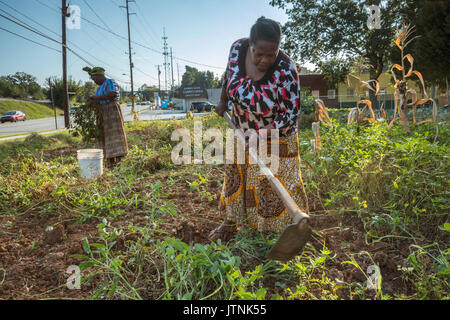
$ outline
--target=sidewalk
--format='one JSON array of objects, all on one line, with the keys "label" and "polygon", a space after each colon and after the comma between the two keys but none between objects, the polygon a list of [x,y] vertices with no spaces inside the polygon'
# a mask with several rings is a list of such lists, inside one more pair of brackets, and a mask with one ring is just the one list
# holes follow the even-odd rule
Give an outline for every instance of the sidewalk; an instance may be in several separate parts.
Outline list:
[{"label": "sidewalk", "polygon": [[3,138],[0,138],[0,142],[4,141],[17,139],[24,138],[25,138],[33,134],[34,133],[38,133],[39,135],[43,135],[55,133],[67,130],[65,129],[56,129],[58,130],[54,130],[42,132],[33,132],[21,135],[12,136]]}]

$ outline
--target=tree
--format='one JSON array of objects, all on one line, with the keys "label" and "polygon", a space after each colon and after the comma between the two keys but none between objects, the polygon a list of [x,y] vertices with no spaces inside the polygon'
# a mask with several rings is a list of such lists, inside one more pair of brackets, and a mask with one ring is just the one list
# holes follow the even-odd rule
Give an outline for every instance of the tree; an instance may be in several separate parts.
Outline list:
[{"label": "tree", "polygon": [[214,73],[210,71],[200,71],[194,67],[186,66],[186,70],[182,77],[181,87],[196,86],[201,86],[206,89],[211,88],[221,88],[221,82],[219,78],[214,76]]},{"label": "tree", "polygon": [[33,76],[23,72],[17,72],[13,75],[7,76],[6,79],[24,90],[28,96],[34,97],[35,96],[42,92],[41,89],[40,85],[36,82],[36,78]]},{"label": "tree", "polygon": [[141,96],[143,101],[153,101],[154,99],[154,93],[159,91],[158,87],[154,86],[149,86],[145,84],[143,84],[138,90],[138,92]]},{"label": "tree", "polygon": [[[446,79],[450,78],[450,61],[448,57],[450,50],[450,43],[448,40],[450,37],[450,3],[447,1],[440,1],[406,0],[406,5],[402,10],[402,14],[407,22],[415,27],[414,36],[418,36],[411,43],[408,48],[408,52],[414,57],[414,68],[422,73],[426,82],[432,85],[433,89],[436,84],[444,88],[446,84]],[[391,58],[392,63],[398,63],[400,55],[397,48],[393,47]],[[432,95],[434,95],[434,91],[432,88]]]},{"label": "tree", "polygon": [[84,103],[86,103],[90,97],[96,94],[97,86],[94,82],[90,81],[87,81],[78,91],[76,97],[77,102]]},{"label": "tree", "polygon": [[36,78],[29,74],[22,72],[17,72],[12,75],[8,75],[4,77],[0,77],[0,95],[7,97],[18,98],[26,98],[31,97],[35,99],[42,99],[43,95],[41,86],[36,82]]},{"label": "tree", "polygon": [[0,96],[4,97],[19,98],[25,98],[27,94],[26,95],[26,90],[13,83],[5,77],[0,77]]},{"label": "tree", "polygon": [[[63,103],[63,90],[62,79],[54,76],[46,78],[46,82],[48,86],[48,88],[45,92],[47,99],[51,99],[51,94],[50,87],[53,87],[53,96],[54,102],[56,107],[63,109],[64,104]],[[69,95],[69,102],[74,100],[77,97],[75,96],[80,94],[80,90],[82,90],[81,81],[77,82],[70,77],[67,82],[69,92],[75,92],[77,95]]]},{"label": "tree", "polygon": [[324,79],[327,81],[331,88],[335,88],[339,83],[344,82],[350,70],[348,61],[335,59],[331,59],[327,61],[322,61],[318,63],[318,71],[324,75]]},{"label": "tree", "polygon": [[[345,0],[325,0],[321,1],[311,0],[271,0],[270,4],[286,10],[289,20],[283,27],[284,40],[283,47],[293,58],[298,59],[302,62],[311,62],[316,64],[320,61],[336,57],[347,59],[362,56],[368,59],[370,66],[369,70],[370,78],[376,80],[380,76],[387,61],[387,53],[393,42],[395,35],[396,27],[400,25],[401,17],[399,13],[404,5],[401,0],[381,1]],[[380,9],[380,28],[369,30],[367,24],[369,17],[368,5],[378,5]],[[370,91],[370,99],[374,106],[376,103],[376,96]]]}]

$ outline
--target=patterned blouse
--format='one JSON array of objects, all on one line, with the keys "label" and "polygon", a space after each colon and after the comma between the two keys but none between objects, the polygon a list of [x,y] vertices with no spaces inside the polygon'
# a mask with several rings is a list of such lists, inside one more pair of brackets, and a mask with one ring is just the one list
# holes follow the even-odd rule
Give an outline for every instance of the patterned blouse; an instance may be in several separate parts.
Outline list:
[{"label": "patterned blouse", "polygon": [[[96,96],[101,96],[107,94],[108,92],[115,91],[117,94],[116,98],[112,100],[120,100],[120,92],[118,86],[114,80],[112,79],[106,79],[106,80],[103,84],[98,87],[96,92]],[[99,100],[98,103],[101,104],[106,104],[110,102],[109,100]]]},{"label": "patterned blouse", "polygon": [[274,128],[279,129],[280,136],[289,136],[297,133],[297,119],[300,109],[300,87],[298,75],[295,65],[291,59],[280,50],[278,55],[274,64],[260,80],[254,81],[249,78],[246,74],[245,67],[246,54],[249,44],[249,38],[244,38],[236,41],[232,44],[224,80],[224,86],[229,99],[228,104],[233,110],[233,122],[245,131],[248,129],[255,129],[256,131],[272,122]]}]

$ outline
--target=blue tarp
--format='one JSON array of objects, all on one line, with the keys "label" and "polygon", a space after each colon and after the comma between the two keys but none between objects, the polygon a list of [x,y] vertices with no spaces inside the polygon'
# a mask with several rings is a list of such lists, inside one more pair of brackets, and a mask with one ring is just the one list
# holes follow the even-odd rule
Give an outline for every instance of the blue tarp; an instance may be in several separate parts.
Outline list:
[{"label": "blue tarp", "polygon": [[170,101],[172,100],[166,100],[168,101],[161,100],[161,104],[160,108],[162,109],[166,109],[168,105],[168,103],[172,102]]}]

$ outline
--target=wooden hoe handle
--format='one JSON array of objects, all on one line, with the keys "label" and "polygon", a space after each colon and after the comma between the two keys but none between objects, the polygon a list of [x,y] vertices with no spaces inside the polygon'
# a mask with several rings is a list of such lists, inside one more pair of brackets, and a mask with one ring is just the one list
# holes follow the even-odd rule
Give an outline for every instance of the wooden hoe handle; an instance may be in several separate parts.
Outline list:
[{"label": "wooden hoe handle", "polygon": [[[283,202],[293,220],[294,223],[298,223],[301,219],[309,219],[310,217],[304,212],[300,209],[296,203],[292,198],[280,180],[275,177],[271,171],[261,160],[258,156],[254,149],[249,146],[249,155],[256,161],[264,175],[267,177],[272,187],[277,193]],[[245,145],[246,141],[242,130],[237,129],[235,125],[232,121],[228,112],[224,112],[224,116],[229,124],[235,131],[237,135],[241,142]]]}]

